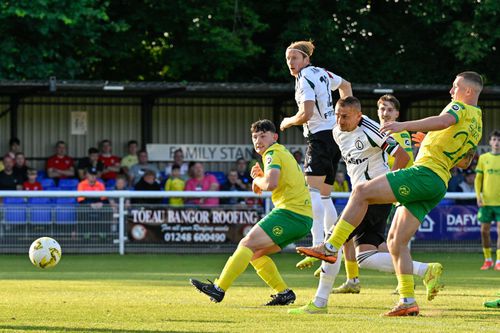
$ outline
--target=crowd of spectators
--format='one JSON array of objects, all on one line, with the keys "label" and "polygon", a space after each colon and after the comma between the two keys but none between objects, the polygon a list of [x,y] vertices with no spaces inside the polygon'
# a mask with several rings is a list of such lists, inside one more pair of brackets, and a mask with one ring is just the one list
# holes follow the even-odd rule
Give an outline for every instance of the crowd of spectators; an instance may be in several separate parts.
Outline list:
[{"label": "crowd of spectators", "polygon": [[[99,149],[94,147],[88,148],[88,155],[76,161],[67,154],[67,144],[63,141],[59,141],[54,145],[55,153],[47,159],[46,168],[40,172],[28,166],[25,155],[21,152],[21,142],[16,138],[12,138],[9,143],[9,149],[0,163],[0,190],[57,190],[62,179],[75,179],[74,190],[100,190],[183,191],[251,191],[252,180],[249,171],[255,163],[261,163],[260,155],[255,154],[249,162],[243,158],[238,158],[228,173],[224,175],[219,172],[206,172],[203,162],[185,162],[183,151],[178,148],[174,153],[173,162],[167,164],[163,172],[153,163],[149,162],[147,150],[140,149],[137,140],[130,140],[127,145],[127,154],[121,158],[112,154],[112,144],[110,140],[102,140],[99,144]],[[209,207],[221,204],[252,204],[253,200],[235,195],[235,197],[227,198],[190,198],[172,197],[167,200],[171,206],[196,205]],[[449,186],[449,192],[474,192],[474,164],[468,169],[464,171],[454,168]],[[332,190],[336,192],[347,192],[351,190],[349,180],[344,170],[338,170]],[[127,200],[126,205],[133,203],[163,203],[163,198],[137,198],[132,200]],[[104,200],[83,198],[78,198],[78,202],[94,204],[98,202],[104,203]],[[293,154],[299,165],[303,169],[303,154],[296,150]],[[111,198],[108,203],[112,206],[117,206],[117,201]],[[464,201],[464,205],[470,202]]]}]

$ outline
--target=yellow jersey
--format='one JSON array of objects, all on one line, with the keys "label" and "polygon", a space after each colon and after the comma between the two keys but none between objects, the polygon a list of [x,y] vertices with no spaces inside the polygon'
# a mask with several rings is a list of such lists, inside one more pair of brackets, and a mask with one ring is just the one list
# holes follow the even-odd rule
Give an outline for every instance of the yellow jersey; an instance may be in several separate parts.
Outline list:
[{"label": "yellow jersey", "polygon": [[471,149],[475,150],[482,136],[482,112],[480,108],[462,103],[457,101],[452,101],[443,110],[441,114],[448,113],[455,117],[456,123],[448,128],[441,130],[428,132],[421,144],[420,150],[415,161],[414,165],[427,167],[437,174],[444,182],[446,187],[451,176],[450,171],[467,153]]},{"label": "yellow jersey", "polygon": [[[169,177],[165,184],[165,191],[183,191],[185,187],[185,182],[181,178],[177,178]],[[184,202],[183,198],[172,197],[168,199],[171,206],[183,206]]]},{"label": "yellow jersey", "polygon": [[275,168],[280,170],[280,174],[277,187],[272,192],[272,199],[273,203],[276,208],[289,210],[301,215],[307,216],[312,218],[312,208],[310,196],[304,176],[299,165],[291,153],[282,145],[275,143],[266,150],[263,155],[264,172],[269,170]]},{"label": "yellow jersey", "polygon": [[500,206],[500,154],[494,154],[490,152],[480,155],[476,169],[475,188],[476,195],[482,197],[483,204],[487,206]]},{"label": "yellow jersey", "polygon": [[[398,142],[399,146],[405,150],[408,154],[410,158],[410,159],[405,167],[406,168],[407,168],[413,165],[414,161],[413,151],[412,149],[411,142],[411,138],[410,134],[406,131],[391,134],[391,138],[392,137]],[[392,171],[392,169],[395,159],[394,157],[388,154],[388,158],[387,162]]]}]

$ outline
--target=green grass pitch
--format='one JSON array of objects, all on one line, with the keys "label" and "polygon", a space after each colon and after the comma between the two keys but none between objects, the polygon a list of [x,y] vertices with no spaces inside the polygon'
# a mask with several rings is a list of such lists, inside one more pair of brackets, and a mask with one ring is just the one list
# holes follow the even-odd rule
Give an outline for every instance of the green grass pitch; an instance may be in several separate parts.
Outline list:
[{"label": "green grass pitch", "polygon": [[[212,304],[206,296],[199,293],[187,282],[190,277],[201,279],[217,277],[228,255],[108,255],[80,256],[64,255],[58,266],[47,271],[33,267],[26,256],[0,256],[0,332],[262,332],[470,332],[500,332],[500,309],[487,309],[481,304],[487,300],[496,299],[500,288],[500,271],[479,271],[482,260],[482,254],[416,254],[413,258],[423,261],[439,261],[443,263],[446,288],[431,302],[425,301],[424,288],[417,277],[416,297],[421,309],[421,316],[404,318],[384,318],[379,315],[388,310],[397,300],[397,296],[390,294],[396,284],[394,275],[363,270],[361,274],[363,289],[359,295],[331,295],[328,315],[291,316],[287,314],[288,307],[265,307],[261,305],[270,299],[271,290],[260,280],[251,267],[238,279],[220,304]],[[318,281],[312,276],[313,270],[299,271],[293,266],[301,258],[293,253],[273,256],[287,282],[297,295],[297,300],[293,307],[305,304],[314,294]],[[334,285],[339,285],[345,278],[343,267]]]}]

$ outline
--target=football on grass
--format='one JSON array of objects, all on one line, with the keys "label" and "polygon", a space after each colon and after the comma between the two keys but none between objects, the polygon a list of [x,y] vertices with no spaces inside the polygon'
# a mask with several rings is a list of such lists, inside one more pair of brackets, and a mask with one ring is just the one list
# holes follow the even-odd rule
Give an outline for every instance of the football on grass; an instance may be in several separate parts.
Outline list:
[{"label": "football on grass", "polygon": [[29,251],[29,256],[30,260],[35,266],[43,269],[53,267],[59,263],[62,253],[59,243],[55,240],[49,237],[41,237],[34,241],[31,245]]}]

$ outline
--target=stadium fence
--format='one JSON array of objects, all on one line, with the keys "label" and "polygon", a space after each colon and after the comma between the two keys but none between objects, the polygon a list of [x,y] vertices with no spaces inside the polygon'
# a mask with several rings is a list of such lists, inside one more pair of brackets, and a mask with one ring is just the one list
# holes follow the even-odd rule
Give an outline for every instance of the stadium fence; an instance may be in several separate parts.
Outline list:
[{"label": "stadium fence", "polygon": [[[32,241],[39,237],[46,236],[56,239],[61,245],[64,253],[172,253],[227,253],[233,251],[239,241],[261,217],[272,209],[271,192],[265,192],[260,196],[251,192],[125,191],[83,192],[71,191],[0,191],[3,203],[0,207],[0,253],[26,253]],[[481,250],[479,234],[455,239],[415,239],[412,243],[412,248],[416,251],[463,251],[472,252]],[[187,200],[191,198],[238,198],[237,203],[229,205],[223,204],[208,207],[189,205],[177,207],[166,204],[167,200],[172,197]],[[101,207],[90,204],[78,204],[76,197],[99,198],[104,197],[113,200],[114,204],[105,204]],[[456,206],[450,200],[475,199],[475,193],[447,193],[443,201],[444,205]],[[339,214],[345,206],[350,193],[332,192],[332,196]],[[460,217],[462,228],[459,233],[478,232],[479,224],[475,221],[464,221]],[[310,235],[294,245],[307,245],[311,243]],[[450,223],[445,217],[431,223],[441,225]],[[293,251],[293,245],[285,250]],[[451,218],[452,222],[457,223],[456,218]],[[146,202],[155,200],[162,203]],[[137,199],[143,203],[133,203]]]}]

